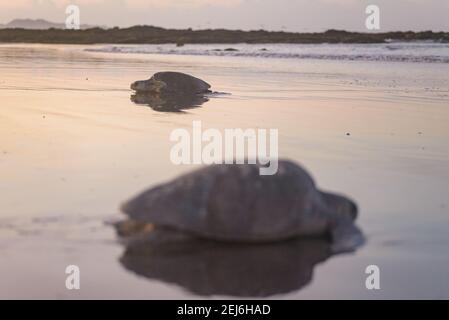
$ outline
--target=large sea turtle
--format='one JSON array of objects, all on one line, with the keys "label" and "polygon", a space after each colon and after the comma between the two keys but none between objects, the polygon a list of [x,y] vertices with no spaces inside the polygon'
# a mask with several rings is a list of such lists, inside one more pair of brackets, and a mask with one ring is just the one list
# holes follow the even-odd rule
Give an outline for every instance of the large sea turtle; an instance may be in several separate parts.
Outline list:
[{"label": "large sea turtle", "polygon": [[230,164],[214,165],[202,168],[171,181],[148,190],[122,205],[122,211],[128,215],[130,220],[117,224],[118,234],[125,235],[160,228],[168,228],[196,237],[217,241],[247,243],[258,243],[279,241],[302,236],[329,236],[333,252],[351,251],[363,243],[363,236],[354,224],[357,214],[357,207],[352,201],[343,196],[319,191],[310,175],[301,166],[286,160],[279,160],[277,173],[270,176],[259,175],[260,164]]},{"label": "large sea turtle", "polygon": [[187,74],[178,72],[157,72],[150,79],[137,81],[131,84],[131,89],[134,90],[138,93],[146,93],[169,94],[202,94],[209,93],[210,85],[202,80]]}]

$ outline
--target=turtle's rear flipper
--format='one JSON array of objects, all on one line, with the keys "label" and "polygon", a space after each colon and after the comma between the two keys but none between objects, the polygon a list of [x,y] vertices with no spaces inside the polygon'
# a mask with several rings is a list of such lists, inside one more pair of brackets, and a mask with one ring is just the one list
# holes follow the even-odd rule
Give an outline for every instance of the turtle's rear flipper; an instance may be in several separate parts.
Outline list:
[{"label": "turtle's rear flipper", "polygon": [[365,243],[365,239],[362,233],[358,227],[351,221],[342,221],[335,226],[331,232],[332,243],[331,248],[332,252],[335,253],[352,252]]}]

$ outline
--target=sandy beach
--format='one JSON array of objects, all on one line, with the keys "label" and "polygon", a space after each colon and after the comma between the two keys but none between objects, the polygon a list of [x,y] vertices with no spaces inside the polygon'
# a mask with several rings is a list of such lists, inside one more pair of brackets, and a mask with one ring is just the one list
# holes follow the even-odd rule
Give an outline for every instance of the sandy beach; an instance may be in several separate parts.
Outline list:
[{"label": "sandy beach", "polygon": [[[173,53],[175,45],[147,47],[143,50],[111,50],[108,46],[1,44],[0,49],[0,257],[0,299],[27,298],[62,299],[99,298],[146,299],[228,297],[219,295],[198,295],[182,286],[159,279],[151,279],[128,269],[120,262],[126,252],[109,222],[122,218],[119,205],[141,190],[176,177],[197,167],[188,165],[176,166],[170,162],[170,132],[177,128],[192,128],[192,121],[201,120],[205,128],[275,128],[279,130],[279,156],[302,163],[312,174],[321,188],[350,195],[358,204],[360,213],[357,223],[367,237],[367,244],[354,253],[334,256],[313,266],[310,279],[298,289],[268,296],[275,299],[312,299],[449,298],[448,263],[449,181],[449,64],[445,60],[425,61],[393,59],[339,59],[328,55],[334,51],[343,55],[360,45],[342,45],[334,50],[328,47],[314,55],[314,48],[305,47],[307,56],[288,58],[279,55],[254,57],[253,53],[267,47],[262,45],[234,45],[243,55]],[[130,83],[164,70],[189,73],[208,81],[217,92],[229,93],[212,97],[200,107],[177,113],[161,112],[131,101]],[[65,287],[65,267],[72,264],[80,266],[82,277],[82,291],[68,291]],[[375,291],[365,289],[365,268],[373,263],[382,269],[382,289]],[[178,49],[204,51],[204,46]],[[207,49],[231,47],[220,45],[208,45]],[[372,46],[361,47],[371,54]],[[276,44],[267,49],[276,50]]]}]

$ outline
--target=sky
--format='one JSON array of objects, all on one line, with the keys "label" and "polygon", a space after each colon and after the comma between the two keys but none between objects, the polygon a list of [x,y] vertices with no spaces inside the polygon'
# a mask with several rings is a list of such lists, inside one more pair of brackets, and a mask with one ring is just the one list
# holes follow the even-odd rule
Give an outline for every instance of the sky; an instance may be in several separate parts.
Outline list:
[{"label": "sky", "polygon": [[323,31],[329,29],[341,29],[353,31],[365,31],[366,6],[370,4],[378,5],[380,9],[380,31],[409,30],[420,31],[424,30],[449,31],[449,0],[0,0],[0,23],[6,23],[15,18],[41,18],[56,22],[65,22],[65,7],[70,4],[77,4],[80,8],[82,24],[123,27],[140,24],[152,25],[170,28],[192,28],[196,29],[219,28],[251,30],[260,29],[306,32]]}]

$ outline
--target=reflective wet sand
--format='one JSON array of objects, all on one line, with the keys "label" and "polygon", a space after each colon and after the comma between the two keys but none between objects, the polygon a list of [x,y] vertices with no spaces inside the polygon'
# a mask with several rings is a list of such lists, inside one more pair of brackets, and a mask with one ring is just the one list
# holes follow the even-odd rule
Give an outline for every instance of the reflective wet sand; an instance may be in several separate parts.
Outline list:
[{"label": "reflective wet sand", "polygon": [[[193,120],[201,120],[205,128],[279,128],[279,155],[302,163],[313,175],[321,188],[348,194],[357,201],[361,212],[358,222],[368,238],[367,244],[354,254],[334,256],[325,261],[313,262],[309,281],[299,289],[273,293],[272,298],[449,298],[448,264],[449,176],[449,65],[437,63],[400,63],[219,57],[204,57],[98,53],[86,52],[78,46],[0,45],[0,298],[182,298],[203,297],[201,290],[190,290],[178,282],[159,277],[147,277],[136,268],[123,266],[123,257],[127,257],[127,248],[119,242],[113,229],[106,222],[119,218],[118,208],[121,202],[145,188],[191,170],[195,167],[171,165],[169,133],[179,127],[191,128]],[[130,101],[129,83],[162,70],[173,70],[190,73],[211,83],[214,90],[233,94],[214,97],[197,107],[177,112],[162,112]],[[65,267],[71,263],[81,267],[81,291],[65,290]],[[381,272],[381,291],[368,291],[365,287],[365,267],[372,264],[379,265]],[[208,294],[232,296],[233,292],[208,289]]]}]

